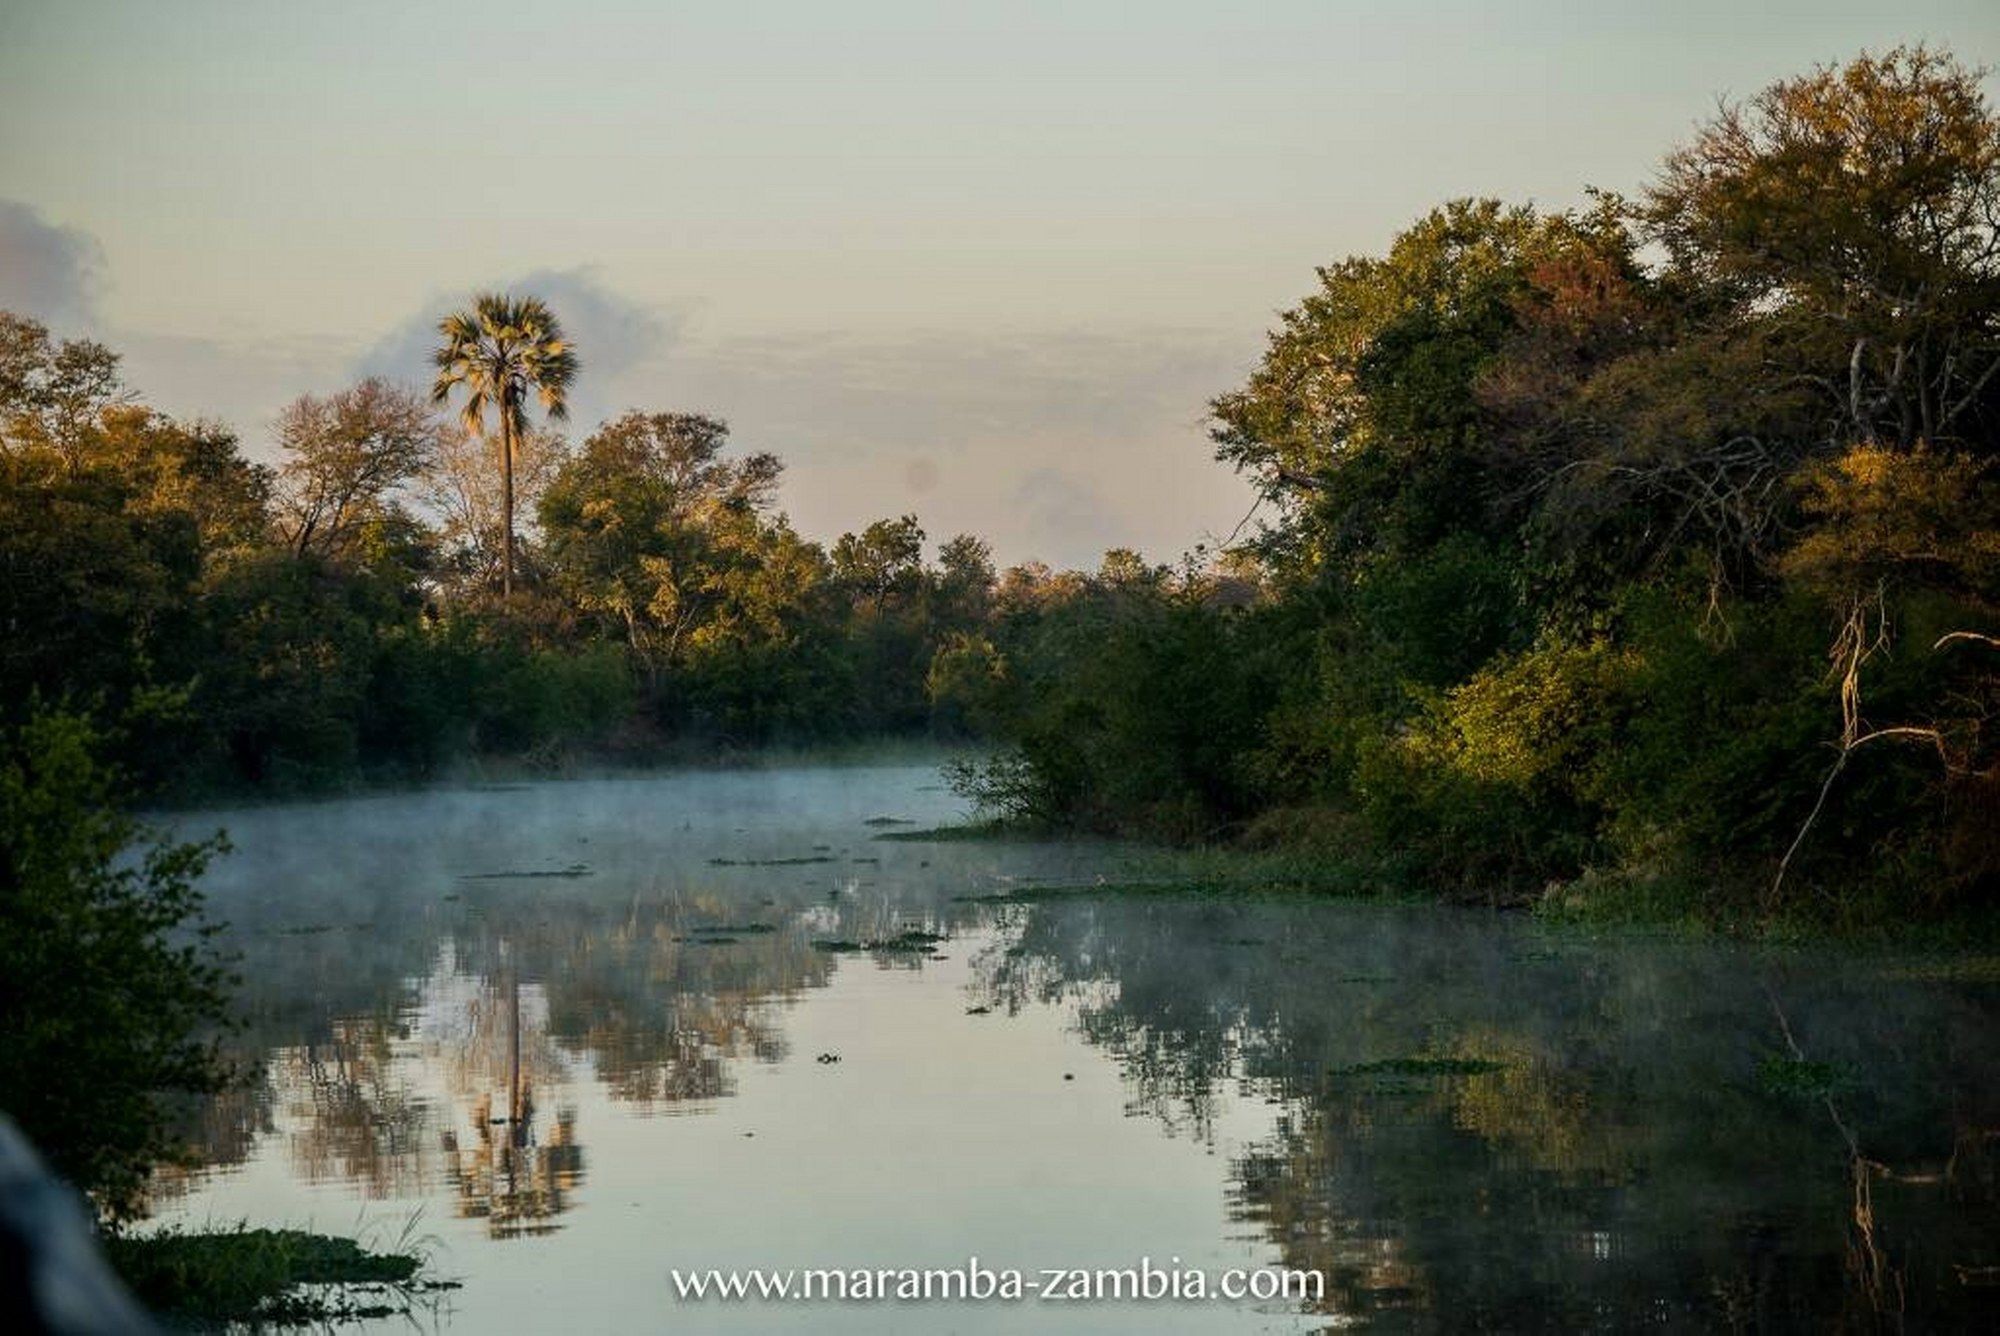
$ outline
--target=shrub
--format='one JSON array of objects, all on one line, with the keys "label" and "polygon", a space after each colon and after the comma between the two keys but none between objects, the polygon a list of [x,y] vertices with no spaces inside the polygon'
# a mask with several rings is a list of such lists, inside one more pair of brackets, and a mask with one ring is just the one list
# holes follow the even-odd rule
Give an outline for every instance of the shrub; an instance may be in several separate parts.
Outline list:
[{"label": "shrub", "polygon": [[98,737],[88,721],[75,714],[42,710],[0,737],[0,1052],[0,1103],[63,1176],[91,1194],[113,1220],[134,1214],[151,1166],[170,1151],[167,1098],[217,1089],[225,1076],[212,1041],[203,1035],[224,1022],[229,978],[206,944],[195,881],[211,856],[226,848],[221,836],[195,844],[152,840],[120,810],[117,777],[97,759]]}]

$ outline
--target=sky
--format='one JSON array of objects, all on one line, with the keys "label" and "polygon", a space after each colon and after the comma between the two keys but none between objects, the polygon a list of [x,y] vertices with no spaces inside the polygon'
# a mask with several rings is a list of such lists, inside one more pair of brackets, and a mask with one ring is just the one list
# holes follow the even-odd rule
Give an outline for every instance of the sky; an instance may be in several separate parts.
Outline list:
[{"label": "sky", "polygon": [[163,411],[230,422],[254,456],[270,458],[270,421],[284,402],[377,373],[421,384],[436,318],[482,288],[532,292],[549,300],[581,348],[573,433],[630,407],[726,417],[742,448],[776,450],[789,465],[781,502],[804,534],[825,539],[885,516],[916,512],[934,541],[967,530],[990,538],[1000,559],[1092,565],[1107,546],[1134,546],[1159,561],[1230,534],[1251,504],[1250,489],[1211,457],[1204,405],[1244,379],[1279,313],[1312,289],[1315,265],[1384,249],[1396,231],[1440,201],[1473,194],[1568,208],[1594,186],[1634,193],[1721,98],[1738,98],[1818,64],[1923,39],[1976,66],[2000,64],[2000,5],[1991,0],[1410,3],[945,3],[941,0],[694,0],[446,3],[0,0],[0,304],[123,351],[129,381]]}]

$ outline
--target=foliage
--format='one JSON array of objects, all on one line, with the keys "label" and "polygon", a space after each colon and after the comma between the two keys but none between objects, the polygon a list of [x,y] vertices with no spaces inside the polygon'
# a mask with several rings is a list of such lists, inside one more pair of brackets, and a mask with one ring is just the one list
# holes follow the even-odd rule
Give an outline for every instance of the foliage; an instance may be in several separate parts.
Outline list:
[{"label": "foliage", "polygon": [[276,425],[279,444],[290,456],[278,475],[274,510],[276,526],[293,551],[300,556],[316,553],[330,559],[348,558],[369,526],[392,518],[393,493],[427,469],[440,432],[423,399],[386,381],[372,377],[327,398],[304,395],[283,410]]},{"label": "foliage", "polygon": [[98,737],[87,721],[72,713],[40,709],[0,736],[0,1038],[9,1058],[0,1068],[0,1103],[64,1176],[94,1196],[113,1219],[130,1214],[154,1162],[172,1153],[167,1096],[215,1090],[224,1076],[208,1033],[223,1019],[229,980],[205,943],[195,882],[209,858],[225,847],[220,837],[199,843],[152,842],[127,855],[143,832],[117,806],[123,797],[113,774],[96,755]]},{"label": "foliage", "polygon": [[1247,546],[1264,590],[1253,610],[1202,597],[1196,580],[1137,600],[1099,580],[1052,612],[1016,613],[940,661],[940,684],[996,716],[1017,750],[966,786],[1006,810],[1093,826],[1270,836],[1298,812],[1341,830],[1347,859],[1390,866],[1430,889],[1497,898],[1538,897],[1551,885],[1669,887],[1693,913],[1723,918],[1892,905],[1908,917],[1966,908],[1990,896],[2000,875],[2000,763],[1986,722],[2000,705],[2000,504],[1989,479],[2000,427],[2000,126],[1972,73],[1937,51],[1909,47],[1787,80],[1703,125],[1636,204],[1607,195],[1571,214],[1460,200],[1421,217],[1386,249],[1321,268],[1316,289],[1286,314],[1246,385],[1213,401],[1216,453],[1257,482],[1275,516]]}]

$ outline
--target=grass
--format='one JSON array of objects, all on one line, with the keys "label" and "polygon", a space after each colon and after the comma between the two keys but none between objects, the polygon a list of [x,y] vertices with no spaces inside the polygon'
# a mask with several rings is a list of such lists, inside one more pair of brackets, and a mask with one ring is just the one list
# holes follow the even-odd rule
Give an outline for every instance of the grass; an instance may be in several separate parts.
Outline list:
[{"label": "grass", "polygon": [[1776,945],[1844,945],[1886,948],[1955,958],[2000,947],[2000,913],[1991,908],[1941,909],[1912,904],[1912,895],[1886,887],[1865,888],[1851,894],[1801,894],[1771,908],[1759,904],[1754,888],[1720,888],[1713,878],[1683,873],[1588,873],[1543,895],[1534,908],[1538,919],[1556,926],[1659,929],[1679,936],[1748,939]]},{"label": "grass", "polygon": [[[1222,899],[1300,895],[1406,904],[1445,904],[1531,911],[1536,920],[1550,928],[1753,941],[1775,946],[1844,946],[1909,954],[1901,977],[1987,983],[2000,976],[2000,907],[1970,908],[1927,906],[1886,878],[1842,892],[1792,893],[1775,908],[1761,904],[1755,885],[1722,885],[1716,878],[1683,872],[1595,871],[1539,889],[1513,888],[1488,894],[1440,892],[1428,879],[1422,863],[1403,852],[1370,850],[1346,817],[1314,809],[1268,812],[1225,843],[1176,848],[1161,853],[1158,872],[1109,883],[1037,886],[959,899],[978,904],[1028,903],[1080,896],[1195,895]],[[936,842],[1079,839],[1081,833],[1000,816],[941,828],[877,834],[876,840]]]},{"label": "grass", "polygon": [[374,1252],[351,1239],[289,1229],[237,1227],[199,1231],[165,1230],[144,1235],[119,1235],[105,1241],[109,1260],[140,1302],[156,1314],[180,1322],[202,1324],[303,1325],[410,1314],[434,1292],[455,1288],[455,1283],[424,1277],[424,1260],[413,1251]]}]

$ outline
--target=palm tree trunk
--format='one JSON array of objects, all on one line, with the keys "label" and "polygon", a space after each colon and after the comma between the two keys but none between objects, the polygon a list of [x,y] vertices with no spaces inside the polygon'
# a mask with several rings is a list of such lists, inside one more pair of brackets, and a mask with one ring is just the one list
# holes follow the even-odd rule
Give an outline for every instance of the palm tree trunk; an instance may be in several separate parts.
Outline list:
[{"label": "palm tree trunk", "polygon": [[514,465],[515,425],[511,415],[503,404],[500,416],[503,441],[503,549],[502,586],[503,602],[511,602],[515,555],[514,532]]}]

